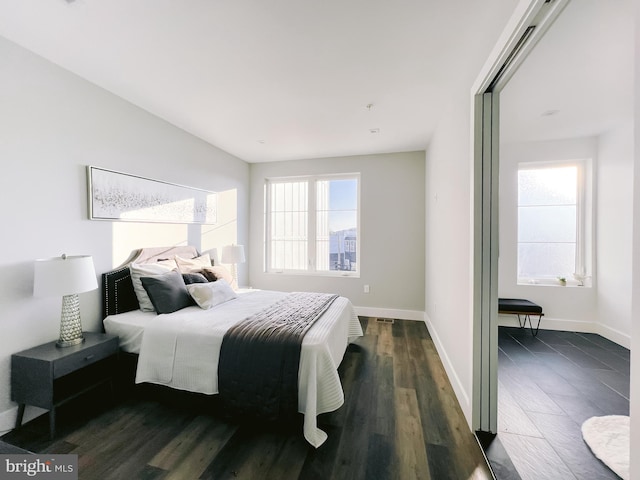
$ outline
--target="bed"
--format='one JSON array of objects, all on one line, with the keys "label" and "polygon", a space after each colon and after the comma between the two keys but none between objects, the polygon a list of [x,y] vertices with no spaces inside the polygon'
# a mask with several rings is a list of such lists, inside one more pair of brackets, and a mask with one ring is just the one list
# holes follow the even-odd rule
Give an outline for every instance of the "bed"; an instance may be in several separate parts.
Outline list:
[{"label": "bed", "polygon": [[[194,304],[170,313],[159,313],[155,311],[142,311],[134,288],[130,265],[152,268],[173,258],[194,259],[201,257],[194,247],[145,248],[136,252],[125,265],[102,275],[104,305],[103,310],[105,331],[119,336],[121,350],[137,357],[136,383],[152,383],[180,390],[210,395],[218,394],[218,362],[225,332],[277,302],[282,302],[291,295],[283,292],[256,290],[236,291],[236,297],[206,310]],[[349,343],[363,334],[358,318],[349,300],[338,296],[329,304],[308,330],[302,341],[297,374],[297,410],[304,415],[303,432],[305,439],[316,448],[323,444],[328,435],[317,427],[317,415],[338,409],[345,401],[337,369]]]}]

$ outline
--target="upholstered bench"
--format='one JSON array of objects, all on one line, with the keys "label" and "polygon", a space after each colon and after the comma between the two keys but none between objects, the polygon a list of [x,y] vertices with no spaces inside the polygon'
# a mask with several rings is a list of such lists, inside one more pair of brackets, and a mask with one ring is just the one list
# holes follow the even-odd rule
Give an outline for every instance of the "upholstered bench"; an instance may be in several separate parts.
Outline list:
[{"label": "upholstered bench", "polygon": [[[517,316],[520,327],[524,329],[528,321],[532,335],[536,336],[539,328],[542,316],[544,315],[542,307],[526,299],[498,298],[498,314],[511,314]],[[532,324],[531,315],[538,316],[537,325],[534,330]]]}]

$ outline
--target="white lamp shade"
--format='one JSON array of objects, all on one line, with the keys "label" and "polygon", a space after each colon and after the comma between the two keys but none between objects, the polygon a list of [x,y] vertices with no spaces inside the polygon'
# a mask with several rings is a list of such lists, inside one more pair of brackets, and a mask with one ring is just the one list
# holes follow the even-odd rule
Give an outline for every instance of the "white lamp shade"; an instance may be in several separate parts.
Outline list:
[{"label": "white lamp shade", "polygon": [[35,261],[34,275],[34,296],[62,296],[81,293],[98,288],[95,270],[92,257],[87,255],[79,256],[65,256],[46,259],[40,259]]},{"label": "white lamp shade", "polygon": [[220,264],[220,260],[218,256],[218,253],[217,248],[211,248],[211,249],[201,252],[203,254],[209,253],[210,258],[213,262],[213,265],[218,265]]},{"label": "white lamp shade", "polygon": [[243,245],[229,245],[222,248],[221,262],[225,264],[230,264],[245,263],[245,254]]}]

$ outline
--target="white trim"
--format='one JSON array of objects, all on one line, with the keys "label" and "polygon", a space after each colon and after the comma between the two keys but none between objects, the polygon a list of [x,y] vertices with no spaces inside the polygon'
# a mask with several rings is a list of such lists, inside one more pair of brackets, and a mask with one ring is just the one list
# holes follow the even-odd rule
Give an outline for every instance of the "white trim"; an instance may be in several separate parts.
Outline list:
[{"label": "white trim", "polygon": [[[440,339],[435,327],[426,313],[424,315],[424,321],[435,346],[448,378],[463,412],[469,412],[471,408],[470,398],[468,393],[465,389],[457,374],[456,370],[448,356],[447,352]],[[470,419],[468,417],[466,422],[470,423]]]},{"label": "white trim", "polygon": [[[359,277],[361,251],[360,246],[361,214],[361,172],[352,173],[326,174],[318,174],[289,177],[269,177],[264,180],[265,203],[264,218],[264,274],[287,274],[315,276],[331,275]],[[317,270],[317,244],[318,240],[317,223],[318,204],[317,191],[317,182],[322,181],[338,181],[340,180],[355,180],[357,189],[356,194],[357,207],[356,212],[356,251],[357,257],[356,270],[346,272],[329,270]],[[306,187],[306,217],[307,229],[305,238],[306,244],[307,267],[303,269],[296,269],[276,268],[272,267],[273,260],[272,255],[272,238],[271,225],[273,193],[272,186],[290,183],[304,183]]]},{"label": "white trim", "polygon": [[[630,335],[597,322],[594,322],[547,317],[543,315],[540,325],[540,329],[559,331],[566,331],[582,333],[592,333],[597,334],[613,342],[626,348],[630,348],[631,340]],[[498,324],[500,326],[517,327],[519,326],[516,315],[508,315],[500,314]],[[537,324],[537,317],[532,314],[532,319],[534,326]],[[528,322],[526,328],[529,329]]]},{"label": "white trim", "polygon": [[373,307],[368,307],[354,306],[357,316],[375,317],[378,318],[387,318],[405,320],[424,321],[425,313],[420,311],[397,309],[392,309]]},{"label": "white trim", "polygon": [[[572,274],[577,273],[587,275],[589,279],[593,278],[593,273],[591,267],[595,253],[592,249],[592,239],[594,234],[591,229],[594,213],[592,209],[593,202],[592,167],[592,158],[578,158],[574,159],[517,162],[518,192],[520,188],[520,173],[524,171],[549,170],[559,168],[574,168],[576,174],[575,223],[575,247],[573,267],[573,272],[555,272],[556,275],[544,277],[526,276],[517,279],[518,285],[527,285],[532,280],[537,283],[557,284],[557,274],[563,275],[570,280]],[[528,204],[521,205],[518,193],[517,209],[518,213],[517,220],[517,230],[520,232],[522,218],[520,209],[533,206]],[[520,246],[529,242],[520,242],[518,232],[517,251],[518,272],[520,273]],[[571,206],[564,205],[545,205],[549,207]],[[546,243],[540,241],[536,243]],[[577,285],[577,281],[573,284]]]},{"label": "white trim", "polygon": [[595,333],[596,333],[611,341],[628,349],[631,349],[631,335],[622,332],[600,323],[596,323],[595,326]]}]

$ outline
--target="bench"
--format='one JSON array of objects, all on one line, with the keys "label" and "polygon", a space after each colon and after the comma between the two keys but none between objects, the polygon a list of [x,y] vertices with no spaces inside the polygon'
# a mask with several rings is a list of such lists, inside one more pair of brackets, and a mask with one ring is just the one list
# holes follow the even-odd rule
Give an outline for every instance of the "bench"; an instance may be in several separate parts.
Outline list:
[{"label": "bench", "polygon": [[[541,319],[544,315],[542,307],[528,300],[524,299],[498,298],[498,314],[511,314],[517,316],[520,328],[525,328],[528,321],[532,335],[536,337],[540,325]],[[537,322],[537,326],[533,329],[531,318],[532,314],[534,316],[538,316]]]}]

